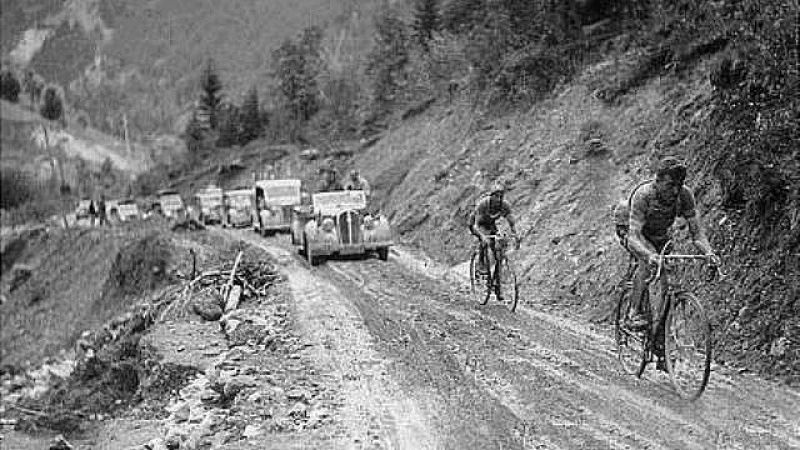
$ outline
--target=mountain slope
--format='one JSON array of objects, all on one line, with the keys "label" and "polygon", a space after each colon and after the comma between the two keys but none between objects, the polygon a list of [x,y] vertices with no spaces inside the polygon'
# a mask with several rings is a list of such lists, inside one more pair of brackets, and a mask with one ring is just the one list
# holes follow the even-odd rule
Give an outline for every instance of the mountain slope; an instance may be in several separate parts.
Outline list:
[{"label": "mountain slope", "polygon": [[[467,228],[467,217],[480,193],[498,176],[513,180],[513,189],[508,196],[525,242],[517,257],[523,277],[523,302],[534,308],[541,303],[556,303],[587,312],[594,318],[606,317],[614,300],[614,287],[626,269],[628,258],[615,239],[610,209],[639,181],[651,177],[651,165],[662,155],[679,154],[691,162],[689,183],[701,203],[702,216],[714,245],[722,256],[729,278],[711,285],[689,275],[681,279],[705,300],[713,324],[719,360],[742,364],[797,382],[800,371],[800,346],[795,339],[800,329],[798,294],[800,262],[796,254],[786,253],[782,248],[761,246],[742,221],[742,210],[722,209],[719,182],[711,175],[712,165],[701,134],[713,97],[707,76],[711,60],[704,59],[690,72],[651,79],[612,106],[595,97],[593,88],[606,62],[587,69],[576,81],[557,90],[551,98],[536,105],[529,111],[493,117],[479,113],[464,105],[436,105],[428,113],[394,127],[373,147],[357,157],[355,163],[371,181],[385,211],[404,237],[452,264],[463,264],[474,241]],[[601,138],[606,148],[590,148],[588,139]]]}]

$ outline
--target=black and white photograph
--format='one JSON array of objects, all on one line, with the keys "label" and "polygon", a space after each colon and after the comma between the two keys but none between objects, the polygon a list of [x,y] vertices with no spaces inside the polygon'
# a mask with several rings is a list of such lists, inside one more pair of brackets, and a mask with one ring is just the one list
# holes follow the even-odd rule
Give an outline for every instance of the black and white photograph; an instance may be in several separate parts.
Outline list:
[{"label": "black and white photograph", "polygon": [[800,0],[0,0],[0,450],[800,450]]}]

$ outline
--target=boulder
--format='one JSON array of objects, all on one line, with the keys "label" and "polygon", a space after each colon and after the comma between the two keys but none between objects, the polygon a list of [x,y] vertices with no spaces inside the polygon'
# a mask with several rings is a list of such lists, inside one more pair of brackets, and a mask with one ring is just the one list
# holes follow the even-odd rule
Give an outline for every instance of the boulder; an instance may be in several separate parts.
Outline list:
[{"label": "boulder", "polygon": [[193,311],[205,320],[210,321],[215,321],[220,319],[223,313],[222,309],[215,299],[208,297],[202,297],[195,300],[192,304]]}]

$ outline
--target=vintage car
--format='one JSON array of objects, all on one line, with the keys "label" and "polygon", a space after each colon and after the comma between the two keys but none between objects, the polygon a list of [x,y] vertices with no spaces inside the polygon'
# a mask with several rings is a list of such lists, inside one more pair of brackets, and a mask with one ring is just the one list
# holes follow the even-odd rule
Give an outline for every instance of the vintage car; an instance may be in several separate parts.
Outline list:
[{"label": "vintage car", "polygon": [[292,217],[292,208],[301,204],[301,181],[296,179],[285,179],[283,180],[261,180],[255,182],[255,200],[256,212],[253,225],[255,231],[264,235],[280,231],[289,231]]},{"label": "vintage car", "polygon": [[125,199],[118,202],[118,213],[120,221],[128,221],[135,220],[141,218],[139,209],[137,203],[132,199]]},{"label": "vintage car", "polygon": [[76,222],[83,219],[89,219],[90,217],[89,210],[93,200],[86,198],[82,198],[79,202],[76,208],[75,213]]},{"label": "vintage car", "polygon": [[174,190],[163,190],[158,192],[158,203],[160,207],[160,213],[164,215],[165,217],[180,220],[184,220],[186,215],[186,209],[182,199],[178,192]]},{"label": "vintage car", "polygon": [[366,212],[366,196],[364,191],[354,190],[317,193],[312,196],[312,204],[310,208],[305,206],[295,207],[292,222],[292,242],[299,247],[300,252],[306,257],[311,265],[317,265],[324,257],[335,255],[365,254],[375,251],[381,260],[387,260],[389,248],[393,243],[392,233],[387,219],[379,215],[371,215]]},{"label": "vintage car", "polygon": [[223,196],[225,213],[225,219],[222,226],[231,227],[244,227],[252,225],[253,203],[253,189],[245,188],[237,188],[237,189],[225,191]]},{"label": "vintage car", "polygon": [[223,190],[216,186],[210,185],[196,194],[196,198],[199,205],[199,221],[205,225],[214,224],[222,224],[224,213],[223,194]]}]

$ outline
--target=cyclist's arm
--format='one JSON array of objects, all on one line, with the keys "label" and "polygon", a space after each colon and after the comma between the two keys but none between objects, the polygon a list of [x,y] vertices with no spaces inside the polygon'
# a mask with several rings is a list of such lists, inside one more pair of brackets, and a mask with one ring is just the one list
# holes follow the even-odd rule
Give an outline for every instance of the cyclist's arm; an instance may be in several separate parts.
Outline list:
[{"label": "cyclist's arm", "polygon": [[641,208],[637,208],[634,202],[631,209],[629,219],[628,249],[638,258],[651,263],[652,264],[658,255],[654,252],[646,242],[643,231],[645,220],[644,213]]},{"label": "cyclist's arm", "polygon": [[474,211],[470,216],[469,219],[469,228],[471,233],[475,236],[481,239],[483,238],[482,234],[478,229],[476,225],[477,215]]},{"label": "cyclist's arm", "polygon": [[509,227],[511,231],[515,237],[519,237],[518,236],[515,225],[515,221],[512,215],[513,214],[508,213],[505,217],[508,223]]}]

